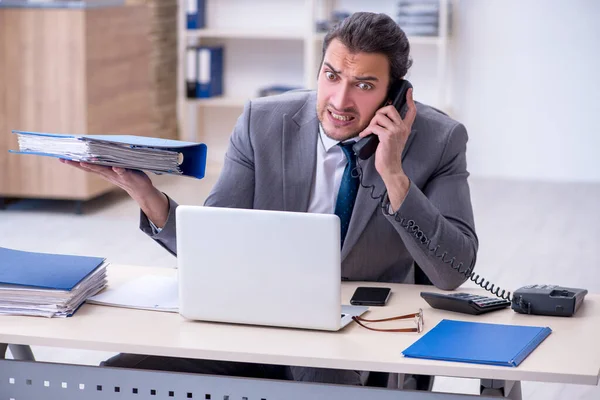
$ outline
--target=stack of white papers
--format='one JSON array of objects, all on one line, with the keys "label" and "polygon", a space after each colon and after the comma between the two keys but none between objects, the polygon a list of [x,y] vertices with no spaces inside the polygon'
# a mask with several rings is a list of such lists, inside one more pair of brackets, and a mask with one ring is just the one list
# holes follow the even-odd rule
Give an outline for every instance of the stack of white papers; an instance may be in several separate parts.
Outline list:
[{"label": "stack of white papers", "polygon": [[91,274],[78,284],[71,290],[42,289],[33,287],[10,285],[0,285],[0,314],[9,315],[22,315],[52,317],[66,317],[72,315],[88,297],[95,295],[105,287],[107,282],[106,277],[106,264],[103,264]]},{"label": "stack of white papers", "polygon": [[27,252],[0,247],[0,315],[19,315],[53,317],[64,317],[71,316],[84,303],[87,298],[100,292],[107,285],[106,272],[106,264],[104,258]]},{"label": "stack of white papers", "polygon": [[178,312],[178,284],[177,277],[168,277],[148,275],[136,278],[121,285],[116,288],[110,288],[97,295],[90,297],[87,302],[93,304],[158,311]]},{"label": "stack of white papers", "polygon": [[55,154],[71,160],[92,162],[96,164],[122,167],[126,168],[151,170],[153,172],[182,174],[180,167],[180,153],[174,151],[150,148],[137,148],[126,144],[97,141],[81,140],[81,138],[65,136],[59,136],[19,134],[18,139],[19,148],[21,152]]}]

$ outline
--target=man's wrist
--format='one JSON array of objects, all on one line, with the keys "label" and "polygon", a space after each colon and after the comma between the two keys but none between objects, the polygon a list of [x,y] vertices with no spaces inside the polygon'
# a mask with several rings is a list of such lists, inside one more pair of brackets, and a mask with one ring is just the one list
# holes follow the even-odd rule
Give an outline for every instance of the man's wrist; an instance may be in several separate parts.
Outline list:
[{"label": "man's wrist", "polygon": [[135,198],[132,194],[133,199],[140,205],[140,207],[148,219],[153,222],[155,226],[162,229],[166,223],[168,217],[169,207],[169,201],[166,195],[154,187],[153,190],[144,194],[138,194]]},{"label": "man's wrist", "polygon": [[403,173],[401,173],[384,181],[387,191],[389,205],[394,212],[395,212],[399,209],[407,195],[410,187],[410,181],[408,177]]}]

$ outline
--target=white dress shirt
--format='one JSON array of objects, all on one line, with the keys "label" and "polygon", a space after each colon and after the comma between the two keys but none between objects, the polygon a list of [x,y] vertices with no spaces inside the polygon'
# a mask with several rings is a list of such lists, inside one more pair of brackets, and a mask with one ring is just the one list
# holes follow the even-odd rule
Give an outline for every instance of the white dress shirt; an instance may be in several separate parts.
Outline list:
[{"label": "white dress shirt", "polygon": [[[340,142],[328,137],[324,132],[319,123],[319,137],[317,141],[317,149],[315,178],[312,186],[309,201],[308,212],[313,213],[318,213],[333,214],[335,211],[335,206],[339,189],[344,171],[347,164],[347,159],[341,147],[336,145]],[[156,227],[150,220],[149,222],[154,234],[160,232],[161,228]]]},{"label": "white dress shirt", "polygon": [[324,132],[320,124],[319,127],[319,139],[317,142],[317,151],[315,176],[309,200],[308,212],[313,213],[334,213],[339,189],[344,171],[347,164],[347,159],[342,149],[338,144],[339,142],[328,137]]}]

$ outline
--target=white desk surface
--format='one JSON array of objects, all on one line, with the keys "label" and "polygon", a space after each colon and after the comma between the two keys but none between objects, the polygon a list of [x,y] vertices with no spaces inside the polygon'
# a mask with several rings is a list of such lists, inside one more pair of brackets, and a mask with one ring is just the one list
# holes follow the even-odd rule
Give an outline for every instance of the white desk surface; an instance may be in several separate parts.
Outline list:
[{"label": "white desk surface", "polygon": [[[334,368],[424,374],[444,376],[598,385],[600,369],[600,347],[598,343],[600,323],[600,295],[587,295],[584,304],[573,318],[520,315],[508,309],[478,316],[446,312],[433,309],[419,296],[420,291],[437,291],[431,286],[392,284],[369,284],[392,287],[393,293],[387,306],[371,308],[365,316],[374,318],[411,313],[423,307],[426,332],[444,318],[472,321],[541,326],[549,326],[554,332],[517,368],[403,358],[401,352],[421,336],[416,333],[386,333],[369,331],[353,323],[340,332],[328,332],[188,321],[176,313],[137,310],[85,304],[73,317],[64,319],[55,318],[0,316],[0,343],[22,344],[170,356]],[[110,285],[116,286],[132,277],[148,274],[172,276],[177,273],[175,269],[122,266],[112,265],[108,271]],[[360,282],[343,283],[342,302],[347,305],[351,295]],[[482,293],[482,290],[458,289],[467,292]],[[410,322],[401,322],[410,327]]]}]

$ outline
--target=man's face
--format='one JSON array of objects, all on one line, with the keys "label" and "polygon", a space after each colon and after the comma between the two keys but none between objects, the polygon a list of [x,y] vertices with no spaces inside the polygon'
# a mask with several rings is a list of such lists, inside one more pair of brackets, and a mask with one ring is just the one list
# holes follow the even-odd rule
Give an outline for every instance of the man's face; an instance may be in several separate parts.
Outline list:
[{"label": "man's face", "polygon": [[367,127],[375,113],[385,100],[389,81],[389,63],[387,58],[384,54],[376,53],[350,53],[346,47],[338,40],[334,39],[330,43],[326,51],[318,78],[317,101],[317,114],[326,135],[334,140],[343,141],[356,136]]}]

